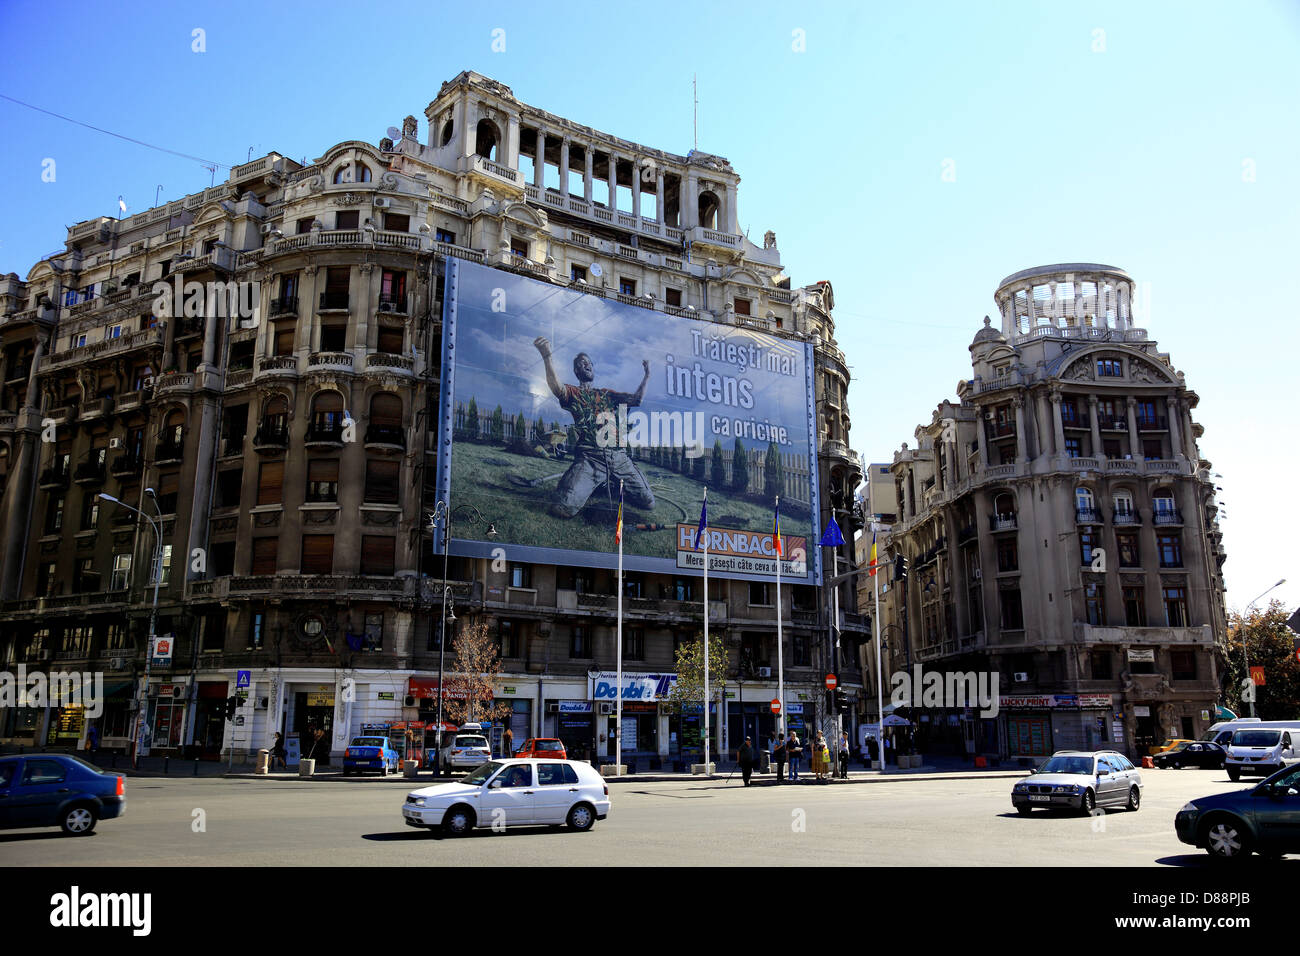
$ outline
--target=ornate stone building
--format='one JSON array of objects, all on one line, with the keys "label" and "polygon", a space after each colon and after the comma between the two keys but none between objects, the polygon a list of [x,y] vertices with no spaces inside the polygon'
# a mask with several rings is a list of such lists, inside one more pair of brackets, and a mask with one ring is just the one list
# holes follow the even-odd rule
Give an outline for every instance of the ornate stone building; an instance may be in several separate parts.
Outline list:
[{"label": "ornate stone building", "polygon": [[1134,317],[1132,278],[1111,266],[1070,262],[1026,270],[1005,278],[995,293],[1000,322],[985,320],[970,347],[973,377],[959,383],[956,402],[944,401],[892,459],[898,508],[887,548],[909,561],[906,581],[887,580],[907,601],[890,602],[881,623],[898,629],[887,668],[999,673],[1002,711],[994,721],[951,707],[917,712],[923,747],[1029,757],[1068,747],[1115,747],[1138,757],[1166,736],[1197,737],[1209,726],[1220,690],[1214,640],[1225,631],[1221,542],[1210,466],[1196,448],[1203,428],[1191,418],[1199,398]]},{"label": "ornate stone building", "polygon": [[[338,143],[306,167],[274,152],[234,169],[223,184],[126,218],[90,220],[70,228],[65,247],[0,285],[0,499],[6,531],[0,576],[0,652],[4,664],[105,671],[109,702],[100,733],[107,747],[126,746],[152,600],[153,532],[134,512],[98,496],[105,493],[159,520],[162,552],[157,633],[176,635],[173,656],[150,675],[150,726],[154,750],[247,753],[266,745],[277,728],[302,736],[322,728],[335,755],[362,725],[430,720],[437,664],[443,561],[431,552],[443,285],[447,259],[465,259],[646,308],[815,343],[821,501],[847,525],[860,469],[848,443],[848,365],[835,341],[830,283],[791,287],[771,231],[760,248],[742,235],[737,212],[738,175],[724,158],[694,151],[684,157],[616,138],[519,102],[507,87],[468,71],[445,84],[426,109],[427,137],[408,116],[398,137]],[[499,694],[514,701],[516,738],[545,733],[608,753],[611,720],[591,705],[591,676],[613,666],[612,574],[536,565],[494,570],[488,561],[452,559],[450,598],[457,619],[484,617],[500,640],[505,674]],[[722,717],[729,737],[762,731],[776,661],[774,595],[742,582],[713,582],[710,618],[728,640],[727,677],[754,705],[734,697]],[[629,671],[669,671],[676,642],[695,633],[703,617],[693,580],[646,577],[627,610]],[[813,588],[784,587],[786,673],[812,711],[825,658],[826,597]],[[86,731],[75,714],[26,708],[0,713],[0,741],[75,744]],[[634,760],[677,760],[685,732],[665,710],[633,713]],[[848,686],[866,627],[847,584],[841,597]],[[248,671],[249,695],[232,722],[223,715],[240,671]]]}]

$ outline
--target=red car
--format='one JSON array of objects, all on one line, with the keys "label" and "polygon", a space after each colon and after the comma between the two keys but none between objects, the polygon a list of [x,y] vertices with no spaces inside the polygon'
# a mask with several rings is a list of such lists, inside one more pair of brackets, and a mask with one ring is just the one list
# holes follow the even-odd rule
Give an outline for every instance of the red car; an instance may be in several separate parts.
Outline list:
[{"label": "red car", "polygon": [[532,758],[567,759],[566,751],[562,741],[555,738],[528,738],[514,754],[514,758]]}]

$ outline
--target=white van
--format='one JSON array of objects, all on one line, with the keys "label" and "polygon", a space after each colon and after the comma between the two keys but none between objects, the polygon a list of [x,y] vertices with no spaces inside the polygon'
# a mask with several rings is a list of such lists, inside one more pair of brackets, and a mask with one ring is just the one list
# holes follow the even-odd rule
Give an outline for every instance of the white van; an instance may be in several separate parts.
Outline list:
[{"label": "white van", "polygon": [[1233,734],[1239,729],[1277,729],[1290,730],[1295,734],[1300,733],[1300,721],[1266,721],[1258,717],[1249,717],[1214,723],[1200,740],[1217,743],[1226,749],[1229,745]]},{"label": "white van", "polygon": [[1225,767],[1231,780],[1237,781],[1243,773],[1270,775],[1290,763],[1300,760],[1300,731],[1285,728],[1258,725],[1236,730],[1229,743]]}]

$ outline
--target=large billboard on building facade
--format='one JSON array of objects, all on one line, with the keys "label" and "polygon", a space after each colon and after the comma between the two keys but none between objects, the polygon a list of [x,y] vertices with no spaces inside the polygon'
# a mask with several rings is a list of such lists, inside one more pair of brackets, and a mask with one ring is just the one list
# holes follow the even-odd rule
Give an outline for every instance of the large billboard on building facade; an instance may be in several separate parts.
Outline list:
[{"label": "large billboard on building facade", "polygon": [[767,580],[776,573],[773,502],[779,493],[783,579],[812,584],[820,579],[812,345],[764,333],[670,314],[460,260],[451,260],[446,281],[438,486],[440,497],[453,507],[451,553],[575,567],[615,567],[615,531],[622,483],[624,570],[699,576],[704,559],[694,540],[707,487],[711,576]]}]

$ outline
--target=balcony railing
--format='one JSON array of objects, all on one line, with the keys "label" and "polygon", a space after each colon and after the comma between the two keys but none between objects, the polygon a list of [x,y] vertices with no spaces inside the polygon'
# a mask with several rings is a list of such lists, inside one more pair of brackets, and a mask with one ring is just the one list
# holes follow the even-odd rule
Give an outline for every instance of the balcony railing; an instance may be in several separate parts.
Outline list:
[{"label": "balcony railing", "polygon": [[319,311],[338,310],[348,310],[350,298],[349,293],[345,292],[339,293],[324,292],[320,294],[319,303]]},{"label": "balcony railing", "polygon": [[155,460],[160,463],[179,460],[183,457],[184,449],[183,441],[179,443],[169,439],[161,441],[156,445],[155,454]]},{"label": "balcony railing", "polygon": [[289,437],[287,425],[283,423],[273,422],[263,422],[256,430],[253,443],[255,449],[270,448],[286,448],[289,443]]},{"label": "balcony railing", "polygon": [[990,527],[992,531],[996,532],[1005,531],[1012,531],[1017,529],[1017,516],[1014,514],[994,514],[989,516]]},{"label": "balcony railing", "polygon": [[299,306],[299,300],[297,296],[282,296],[271,299],[269,306],[269,315],[272,317],[279,315],[290,314],[297,315]]},{"label": "balcony railing", "polygon": [[986,433],[988,438],[995,439],[1016,436],[1016,426],[1014,421],[1007,421],[1005,422],[991,422],[986,424]]},{"label": "balcony railing", "polygon": [[1091,507],[1076,507],[1076,523],[1087,524],[1094,524],[1103,522],[1102,514],[1098,509]]},{"label": "balcony railing", "polygon": [[65,467],[57,466],[44,469],[40,474],[38,484],[42,489],[53,488],[66,488],[69,483],[69,470]]},{"label": "balcony railing", "polygon": [[319,443],[342,444],[343,427],[341,422],[330,422],[328,423],[313,423],[308,426],[305,441],[309,443]]},{"label": "balcony railing", "polygon": [[405,437],[404,430],[399,426],[377,425],[371,425],[367,428],[364,438],[365,445],[384,445],[405,448]]},{"label": "balcony railing", "polygon": [[405,372],[413,371],[414,360],[408,356],[399,355],[390,353],[377,352],[366,355],[366,370],[377,369],[385,371],[399,370]]},{"label": "balcony railing", "polygon": [[1161,416],[1151,418],[1145,418],[1139,417],[1137,420],[1137,427],[1139,431],[1162,431],[1168,429],[1168,425],[1167,418]]},{"label": "balcony railing", "polygon": [[1123,431],[1128,431],[1128,423],[1126,418],[1114,416],[1104,415],[1099,413],[1097,416],[1097,422],[1100,430]]},{"label": "balcony railing", "polygon": [[381,295],[378,301],[378,312],[385,313],[406,314],[408,310],[407,302],[409,298],[405,295],[393,296],[387,296]]},{"label": "balcony railing", "polygon": [[1139,514],[1135,511],[1130,510],[1124,511],[1115,510],[1112,514],[1112,524],[1119,526],[1132,526],[1141,524],[1141,519]]},{"label": "balcony railing", "polygon": [[1088,414],[1074,414],[1072,415],[1066,414],[1063,409],[1062,418],[1062,424],[1064,428],[1074,428],[1085,429],[1090,427],[1090,420]]},{"label": "balcony railing", "polygon": [[1179,509],[1173,508],[1156,509],[1153,513],[1153,524],[1158,526],[1183,525],[1183,518]]},{"label": "balcony railing", "polygon": [[350,353],[335,351],[322,351],[310,354],[308,362],[309,366],[314,368],[324,366],[344,367],[350,369],[353,364],[353,358]]},{"label": "balcony railing", "polygon": [[106,476],[105,464],[101,462],[84,462],[77,466],[74,473],[74,480],[78,483],[103,483]]}]

